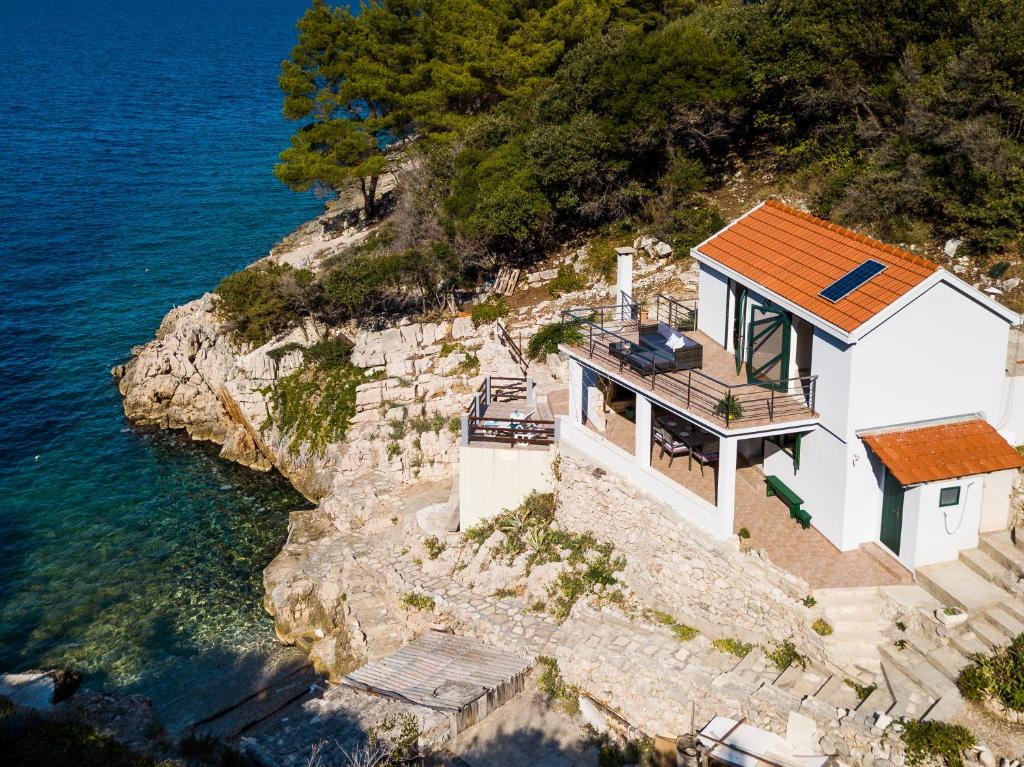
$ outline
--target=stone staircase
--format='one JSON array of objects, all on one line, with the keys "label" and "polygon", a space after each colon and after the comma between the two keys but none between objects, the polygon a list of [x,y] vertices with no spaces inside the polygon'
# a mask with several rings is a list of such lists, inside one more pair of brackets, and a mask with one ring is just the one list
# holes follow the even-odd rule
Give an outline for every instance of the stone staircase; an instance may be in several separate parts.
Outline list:
[{"label": "stone staircase", "polygon": [[[1010,591],[1024,573],[1024,548],[1016,545],[1006,531],[982,534],[977,549],[962,552],[958,560],[919,568],[916,573],[919,585],[945,606],[958,608],[967,613],[967,620],[959,625],[945,625],[932,610],[919,609],[911,628],[897,636],[894,642],[881,645],[882,671],[897,702],[922,692],[933,699],[923,718],[948,719],[954,715],[962,703],[956,681],[962,669],[971,663],[971,655],[1007,645],[1015,636],[1024,632],[1024,599]],[[885,713],[893,715],[900,712],[897,706]]]}]

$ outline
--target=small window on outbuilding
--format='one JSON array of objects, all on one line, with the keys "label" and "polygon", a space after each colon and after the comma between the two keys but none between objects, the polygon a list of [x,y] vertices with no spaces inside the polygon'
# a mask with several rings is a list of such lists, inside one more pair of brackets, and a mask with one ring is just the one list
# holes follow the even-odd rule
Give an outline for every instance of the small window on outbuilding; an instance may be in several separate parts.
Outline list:
[{"label": "small window on outbuilding", "polygon": [[960,486],[944,487],[940,490],[939,499],[939,506],[941,507],[954,506],[959,504],[960,498]]}]

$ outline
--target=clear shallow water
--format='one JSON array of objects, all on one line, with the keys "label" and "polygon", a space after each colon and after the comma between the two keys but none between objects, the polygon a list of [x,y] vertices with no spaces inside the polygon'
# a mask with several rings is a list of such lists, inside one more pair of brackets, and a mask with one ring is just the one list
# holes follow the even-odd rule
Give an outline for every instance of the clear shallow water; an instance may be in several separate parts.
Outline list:
[{"label": "clear shallow water", "polygon": [[276,240],[320,209],[318,201],[286,191],[271,175],[271,167],[292,129],[282,118],[275,78],[306,0],[59,1],[47,4],[0,0],[0,201],[0,671],[73,662],[92,684],[164,696],[249,650],[271,650],[270,620],[262,612],[261,572],[285,537],[287,511],[305,504],[279,477],[258,475],[217,459],[215,451],[167,433],[139,433],[128,427],[108,371],[136,344],[149,340],[166,310],[213,288],[221,277],[261,256]]}]

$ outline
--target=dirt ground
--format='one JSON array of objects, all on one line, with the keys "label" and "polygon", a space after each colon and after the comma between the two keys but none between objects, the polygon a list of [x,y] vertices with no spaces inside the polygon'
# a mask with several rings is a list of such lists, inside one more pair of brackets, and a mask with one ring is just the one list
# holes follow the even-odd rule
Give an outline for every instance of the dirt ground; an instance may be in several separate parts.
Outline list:
[{"label": "dirt ground", "polygon": [[1013,759],[1024,759],[1024,726],[1012,724],[996,718],[979,705],[966,700],[954,722],[965,727],[975,735],[978,743],[986,745],[998,756],[1003,756]]}]

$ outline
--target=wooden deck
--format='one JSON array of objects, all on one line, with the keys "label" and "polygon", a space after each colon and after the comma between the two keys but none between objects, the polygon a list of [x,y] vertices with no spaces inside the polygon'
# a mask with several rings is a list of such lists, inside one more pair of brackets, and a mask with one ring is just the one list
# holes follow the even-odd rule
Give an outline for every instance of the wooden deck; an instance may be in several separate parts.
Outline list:
[{"label": "wooden deck", "polygon": [[389,656],[366,664],[342,679],[343,684],[372,693],[409,702],[449,714],[453,717],[453,734],[475,723],[523,689],[530,662],[516,655],[493,648],[475,639],[434,631],[428,631]]},{"label": "wooden deck", "polygon": [[[734,355],[699,330],[684,333],[703,345],[703,363],[700,370],[644,375],[609,352],[609,344],[623,337],[635,343],[640,340],[637,329],[624,329],[613,334],[595,334],[592,343],[588,329],[584,328],[584,341],[570,347],[599,372],[624,382],[643,392],[650,392],[676,409],[693,414],[721,428],[742,428],[814,419],[818,415],[808,406],[803,392],[782,393],[749,384],[744,369],[737,375]],[[730,393],[740,402],[744,411],[742,416],[727,423],[724,417],[715,413],[717,404]]]}]

